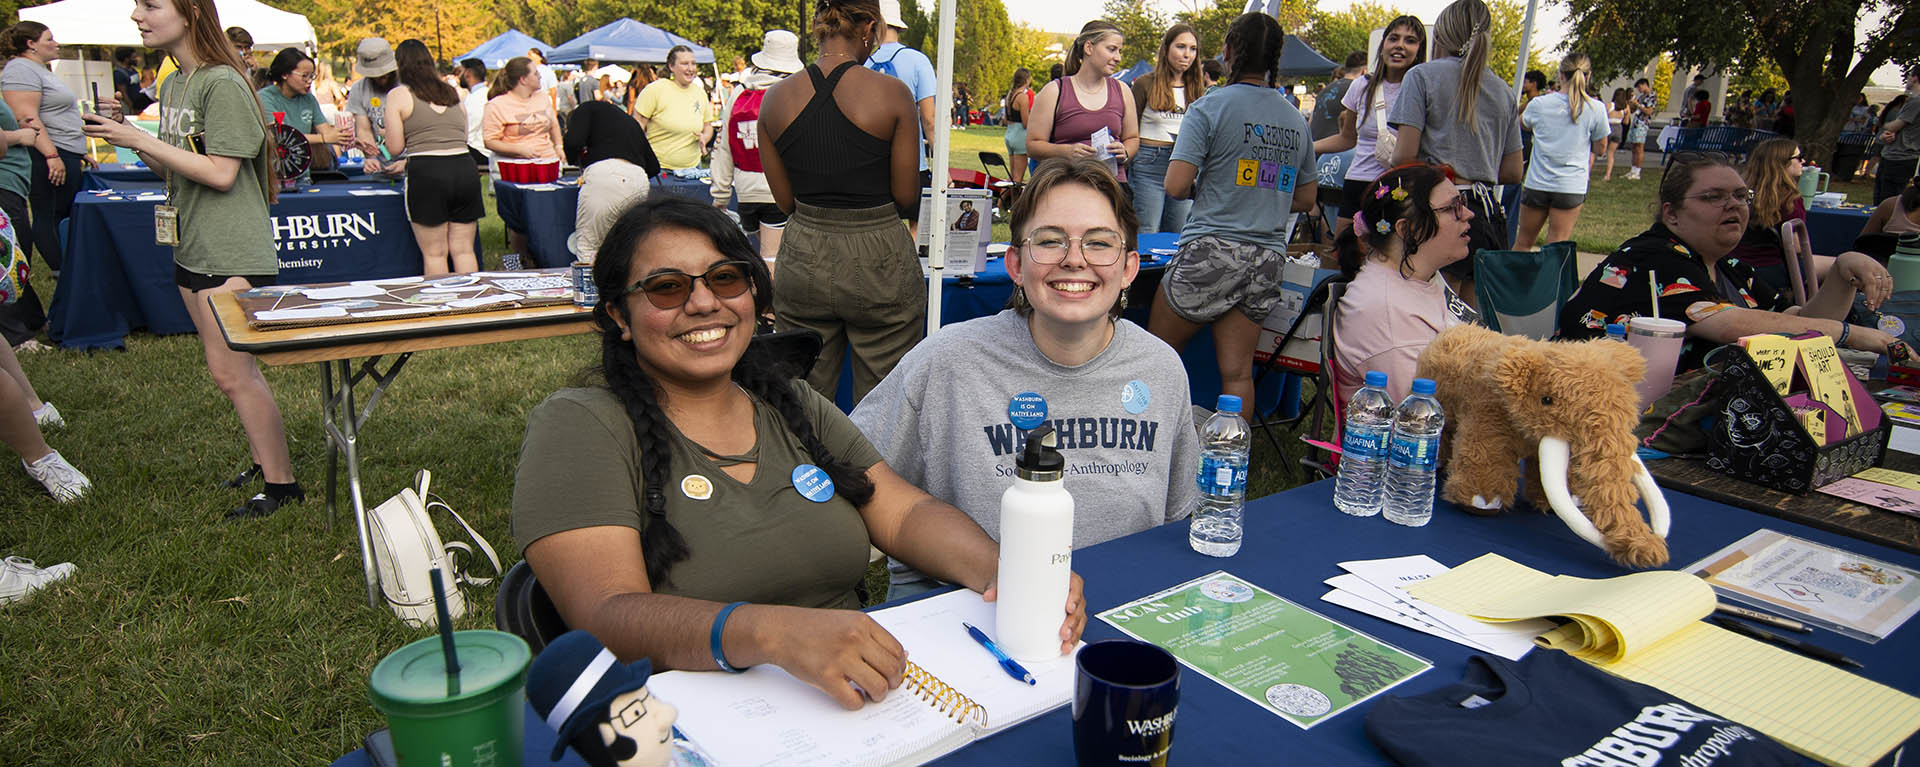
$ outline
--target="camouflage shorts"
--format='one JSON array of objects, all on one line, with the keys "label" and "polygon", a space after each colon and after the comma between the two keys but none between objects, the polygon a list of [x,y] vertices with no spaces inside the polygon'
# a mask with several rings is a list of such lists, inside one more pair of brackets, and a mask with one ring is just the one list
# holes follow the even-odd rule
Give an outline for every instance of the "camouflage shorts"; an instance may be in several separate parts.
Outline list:
[{"label": "camouflage shorts", "polygon": [[1182,245],[1166,271],[1162,284],[1169,305],[1176,314],[1190,322],[1208,324],[1235,308],[1255,323],[1262,323],[1280,300],[1285,253],[1256,245],[1207,236],[1201,236]]}]

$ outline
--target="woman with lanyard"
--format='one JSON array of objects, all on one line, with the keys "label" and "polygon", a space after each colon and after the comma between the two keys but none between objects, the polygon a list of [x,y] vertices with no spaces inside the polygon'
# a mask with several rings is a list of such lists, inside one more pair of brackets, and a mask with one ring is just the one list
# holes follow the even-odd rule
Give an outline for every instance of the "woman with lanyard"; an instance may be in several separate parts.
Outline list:
[{"label": "woman with lanyard", "polygon": [[[272,170],[273,145],[262,110],[235,51],[222,32],[213,0],[140,0],[131,14],[146,47],[164,49],[180,66],[160,87],[161,133],[158,137],[121,119],[86,115],[86,135],[132,150],[166,181],[167,202],[155,207],[155,242],[173,247],[176,285],[200,338],[214,382],[233,403],[246,434],[254,465],[226,485],[242,488],[263,477],[266,489],[227,514],[229,518],[266,516],[305,496],[294,476],[280,409],[253,356],[229,348],[208,304],[208,296],[275,284],[278,266],[269,210],[277,183]],[[105,111],[118,112],[117,100]]]},{"label": "woman with lanyard", "polygon": [[819,54],[802,76],[791,76],[766,91],[757,125],[762,169],[779,207],[790,214],[781,243],[776,322],[781,329],[804,328],[820,333],[825,345],[807,381],[823,395],[835,396],[844,356],[852,354],[856,405],[924,335],[926,285],[915,256],[914,242],[901,218],[916,219],[920,198],[918,109],[903,80],[860,66],[878,46],[883,16],[876,0],[823,0],[814,16],[812,29]]},{"label": "woman with lanyard", "polygon": [[1708,350],[1754,334],[1818,332],[1833,339],[1837,347],[1884,354],[1894,337],[1875,328],[1847,323],[1856,295],[1864,294],[1867,307],[1876,308],[1892,294],[1892,280],[1886,268],[1858,251],[1840,254],[1828,271],[1818,293],[1798,307],[1757,277],[1753,268],[1730,255],[1746,229],[1755,195],[1723,154],[1686,152],[1675,155],[1658,190],[1659,211],[1651,228],[1623,244],[1596,267],[1560,311],[1559,335],[1577,341],[1601,336],[1607,323],[1622,323],[1637,315],[1679,320],[1688,326],[1677,373],[1699,368]]},{"label": "woman with lanyard", "polygon": [[[258,90],[257,94],[269,116],[278,113],[287,125],[301,132],[311,145],[312,167],[324,170],[333,166],[334,156],[329,144],[348,143],[326,117],[319,101],[312,91],[316,68],[314,61],[298,48],[289,47],[281,50],[269,65],[267,75],[271,82]],[[310,171],[302,174],[300,181],[304,183],[310,181]]]},{"label": "woman with lanyard", "polygon": [[1165,193],[1164,182],[1173,147],[1188,105],[1206,90],[1198,67],[1199,47],[1195,30],[1187,24],[1175,24],[1164,34],[1153,71],[1135,80],[1132,97],[1137,110],[1139,152],[1132,164],[1133,200],[1141,234],[1180,231],[1192,207],[1191,201],[1172,198]]},{"label": "woman with lanyard", "polygon": [[421,40],[407,39],[395,49],[400,84],[388,93],[384,128],[384,145],[400,159],[396,163],[404,166],[406,208],[413,232],[423,255],[425,276],[478,271],[479,265],[474,246],[477,222],[485,213],[482,191],[465,143],[467,119],[459,92],[438,77],[432,55]]},{"label": "woman with lanyard", "polygon": [[80,189],[82,171],[92,161],[87,156],[77,95],[49,71],[49,63],[60,57],[60,48],[49,29],[38,22],[22,21],[9,28],[0,39],[0,52],[9,58],[0,73],[0,92],[21,126],[39,129],[42,133],[33,145],[31,211],[33,241],[42,261],[56,272],[62,268],[64,249],[58,237],[57,224],[69,216],[73,200]]},{"label": "woman with lanyard", "polygon": [[1178,247],[1156,294],[1148,328],[1177,351],[1203,326],[1211,326],[1223,393],[1237,396],[1253,404],[1252,357],[1264,321],[1280,301],[1289,213],[1314,210],[1317,189],[1310,129],[1305,117],[1277,91],[1280,58],[1286,36],[1273,16],[1246,12],[1229,24],[1224,43],[1230,84],[1196,101],[1185,117],[1164,184],[1167,194],[1196,201]]},{"label": "woman with lanyard", "polygon": [[1025,67],[1020,67],[1014,72],[1010,89],[1005,98],[1005,121],[1006,127],[1003,140],[1009,155],[1009,171],[1012,183],[1017,185],[1022,183],[1027,171],[1026,137],[1028,132],[1024,121],[1031,111],[1034,99],[1034,93],[1031,88],[1031,71]]},{"label": "woman with lanyard", "polygon": [[[1523,181],[1521,127],[1511,87],[1486,69],[1492,43],[1490,14],[1483,0],[1456,0],[1440,13],[1432,30],[1436,59],[1410,69],[1387,121],[1397,130],[1394,166],[1417,162],[1452,166],[1474,215],[1470,250],[1504,250],[1509,246],[1508,223],[1495,186]],[[1468,258],[1444,270],[1468,302],[1474,302],[1472,258]]]},{"label": "woman with lanyard", "polygon": [[1384,120],[1394,106],[1406,73],[1426,58],[1427,29],[1418,17],[1400,16],[1388,24],[1375,54],[1372,70],[1350,85],[1343,96],[1340,133],[1315,142],[1313,151],[1320,156],[1354,150],[1345,175],[1339,207],[1336,235],[1349,230],[1354,213],[1360,209],[1364,190],[1389,169],[1387,163],[1394,154],[1394,135]]},{"label": "woman with lanyard", "polygon": [[[1091,472],[1066,478],[1066,488],[1080,498],[1101,497],[1102,503],[1083,506],[1073,519],[1073,548],[1081,548],[1182,518],[1198,492],[1190,476],[1198,466],[1199,445],[1185,370],[1171,348],[1121,315],[1138,268],[1132,207],[1122,187],[1098,160],[1083,158],[1042,161],[1011,213],[1012,246],[1007,250],[1007,268],[1015,287],[1010,307],[994,315],[944,327],[913,351],[850,416],[894,470],[911,483],[962,509],[988,530],[1000,530],[999,499],[1021,443],[1008,415],[1011,401],[1038,395],[1052,406],[1050,418],[1099,415],[1106,437],[1072,445],[1075,464],[1138,467],[1118,476]],[[898,561],[892,561],[892,600],[930,589],[939,584]],[[1157,441],[1134,439],[1135,434],[1158,434]]]},{"label": "woman with lanyard", "polygon": [[[774,352],[752,342],[758,319],[773,308],[768,273],[736,224],[713,207],[665,194],[629,209],[612,227],[592,271],[602,299],[592,312],[601,343],[598,385],[558,390],[530,413],[514,487],[511,519],[514,538],[568,625],[587,629],[622,658],[650,657],[657,668],[739,671],[760,663],[778,666],[850,710],[897,693],[906,660],[898,641],[861,611],[857,594],[873,545],[939,577],[994,599],[998,547],[972,519],[900,477],[830,400],[784,374]],[[1061,612],[1060,651],[1072,649],[1087,619],[1077,575]],[[893,82],[905,104],[905,85]]]},{"label": "woman with lanyard", "polygon": [[[1132,93],[1112,77],[1121,62],[1122,33],[1112,22],[1097,20],[1086,23],[1067,54],[1063,71],[1066,77],[1049,82],[1036,97],[1027,128],[1027,148],[1031,163],[1053,157],[1097,157],[1107,161],[1121,181],[1126,181],[1125,165],[1138,152],[1138,116]],[[1097,148],[1093,140],[1104,133],[1108,141]]]}]

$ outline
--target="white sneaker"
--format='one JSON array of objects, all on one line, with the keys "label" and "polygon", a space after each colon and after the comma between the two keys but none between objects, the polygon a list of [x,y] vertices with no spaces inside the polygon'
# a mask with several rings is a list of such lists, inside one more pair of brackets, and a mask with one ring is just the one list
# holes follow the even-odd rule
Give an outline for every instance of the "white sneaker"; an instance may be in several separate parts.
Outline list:
[{"label": "white sneaker", "polygon": [[70,563],[61,563],[44,569],[36,567],[33,561],[19,557],[6,557],[0,564],[0,606],[23,599],[32,592],[68,577],[76,571],[76,566]]},{"label": "white sneaker", "polygon": [[45,402],[41,408],[32,412],[37,423],[42,429],[64,427],[66,423],[56,407],[50,402]]},{"label": "white sneaker", "polygon": [[28,474],[41,483],[56,500],[65,503],[79,500],[92,485],[87,477],[65,460],[56,450],[33,463],[22,462]]}]

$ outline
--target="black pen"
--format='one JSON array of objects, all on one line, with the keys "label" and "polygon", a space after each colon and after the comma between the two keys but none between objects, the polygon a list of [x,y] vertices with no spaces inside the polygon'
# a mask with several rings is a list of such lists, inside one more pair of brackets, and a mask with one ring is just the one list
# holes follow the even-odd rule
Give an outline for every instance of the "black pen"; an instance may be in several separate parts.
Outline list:
[{"label": "black pen", "polygon": [[1789,637],[1758,629],[1724,616],[1714,616],[1709,618],[1710,622],[1723,628],[1756,640],[1772,643],[1792,650],[1811,658],[1835,665],[1863,669],[1863,664],[1832,651]]}]

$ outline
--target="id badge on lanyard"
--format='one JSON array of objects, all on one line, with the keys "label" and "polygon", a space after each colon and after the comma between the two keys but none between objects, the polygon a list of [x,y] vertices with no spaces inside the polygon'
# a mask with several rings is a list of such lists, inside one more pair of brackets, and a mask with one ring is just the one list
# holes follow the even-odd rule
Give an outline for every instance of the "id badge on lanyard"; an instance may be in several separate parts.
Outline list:
[{"label": "id badge on lanyard", "polygon": [[[174,172],[167,173],[166,183],[167,201],[154,207],[154,240],[156,245],[171,247],[176,247],[181,244],[178,208],[172,205],[173,180]],[[190,136],[185,147],[190,151],[195,151],[204,140],[202,136]],[[193,75],[198,73],[198,69],[189,74],[185,85],[182,90],[190,95]],[[167,110],[163,103],[163,113]]]}]

